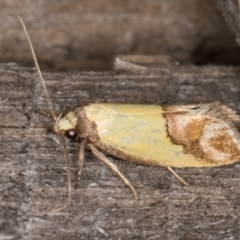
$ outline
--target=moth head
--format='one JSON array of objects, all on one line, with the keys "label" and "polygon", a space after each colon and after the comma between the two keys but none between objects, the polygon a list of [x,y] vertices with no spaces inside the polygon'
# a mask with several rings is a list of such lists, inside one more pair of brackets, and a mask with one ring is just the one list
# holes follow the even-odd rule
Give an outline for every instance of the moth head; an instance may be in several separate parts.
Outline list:
[{"label": "moth head", "polygon": [[78,134],[76,130],[77,121],[77,117],[75,113],[73,112],[69,112],[64,116],[60,115],[57,119],[54,126],[54,131],[58,134],[63,135],[70,139],[76,139],[78,136]]}]

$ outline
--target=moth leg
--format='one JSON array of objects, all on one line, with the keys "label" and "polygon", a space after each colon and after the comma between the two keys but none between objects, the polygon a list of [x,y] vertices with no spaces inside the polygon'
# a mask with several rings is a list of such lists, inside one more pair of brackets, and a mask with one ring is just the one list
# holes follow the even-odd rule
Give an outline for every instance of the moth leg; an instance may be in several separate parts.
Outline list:
[{"label": "moth leg", "polygon": [[86,141],[84,140],[82,140],[80,144],[79,151],[78,164],[79,164],[78,168],[77,183],[77,187],[78,185],[79,184],[82,171],[84,159],[85,147]]},{"label": "moth leg", "polygon": [[88,144],[88,145],[95,156],[96,156],[112,169],[112,170],[118,174],[119,176],[124,182],[131,190],[134,196],[136,203],[138,199],[138,196],[134,188],[128,180],[119,170],[116,165],[111,162],[111,161],[106,158],[106,156],[99,151],[91,144]]},{"label": "moth leg", "polygon": [[184,180],[182,180],[184,179],[180,177],[171,167],[167,167],[170,172],[184,184],[184,185],[189,186],[189,184]]}]

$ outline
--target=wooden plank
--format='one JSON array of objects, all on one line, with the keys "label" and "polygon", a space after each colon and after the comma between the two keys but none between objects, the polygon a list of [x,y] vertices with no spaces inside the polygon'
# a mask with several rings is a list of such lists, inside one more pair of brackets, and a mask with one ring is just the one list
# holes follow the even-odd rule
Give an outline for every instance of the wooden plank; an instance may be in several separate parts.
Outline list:
[{"label": "wooden plank", "polygon": [[[176,169],[177,173],[190,183],[190,187],[185,187],[164,168],[137,164],[109,157],[129,179],[139,194],[139,203],[135,204],[131,193],[121,180],[87,150],[80,187],[74,190],[71,206],[64,211],[52,214],[49,213],[62,205],[66,197],[66,179],[64,157],[59,139],[52,131],[53,124],[51,120],[37,112],[37,108],[48,109],[41,85],[34,70],[8,64],[0,66],[0,114],[1,118],[0,139],[0,200],[0,239],[170,239],[218,239],[239,238],[239,201],[240,197],[239,180],[239,164],[211,169]],[[143,72],[91,72],[69,73],[44,73],[48,90],[57,111],[65,112],[77,106],[99,101],[130,103],[182,103],[180,104],[220,101],[240,113],[240,94],[239,67],[226,67],[206,66],[202,67],[170,65],[164,64]],[[71,160],[72,178],[76,184],[78,143],[70,142],[68,147]]]}]

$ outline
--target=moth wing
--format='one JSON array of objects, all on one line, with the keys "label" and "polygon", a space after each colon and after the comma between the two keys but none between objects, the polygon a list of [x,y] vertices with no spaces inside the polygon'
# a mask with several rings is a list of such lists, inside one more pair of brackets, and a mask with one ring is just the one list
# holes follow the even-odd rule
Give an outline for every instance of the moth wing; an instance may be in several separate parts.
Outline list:
[{"label": "moth wing", "polygon": [[184,147],[185,152],[192,153],[195,157],[216,165],[229,164],[240,160],[240,136],[238,131],[238,127],[240,120],[239,118],[233,110],[219,103],[211,103],[209,104],[203,104],[184,108],[184,106],[172,106],[166,107],[166,116],[168,124],[168,132],[173,142]]},{"label": "moth wing", "polygon": [[[227,161],[219,161],[215,159],[208,158],[206,153],[201,151],[201,145],[197,144],[203,133],[199,130],[199,122],[204,119],[202,124],[204,129],[204,121],[208,119],[226,124],[224,119],[216,108],[223,106],[217,103],[212,104],[171,106],[165,107],[153,105],[112,104],[92,104],[84,108],[87,118],[96,125],[98,140],[94,144],[108,153],[120,158],[144,163],[164,166],[169,167],[213,167],[232,163],[238,161],[234,158],[227,158]],[[225,113],[231,116],[228,124],[233,124],[237,119],[233,112],[226,107],[222,107]],[[187,135],[183,132],[188,131]],[[183,142],[182,138],[187,141]],[[193,130],[195,126],[195,133]]]}]

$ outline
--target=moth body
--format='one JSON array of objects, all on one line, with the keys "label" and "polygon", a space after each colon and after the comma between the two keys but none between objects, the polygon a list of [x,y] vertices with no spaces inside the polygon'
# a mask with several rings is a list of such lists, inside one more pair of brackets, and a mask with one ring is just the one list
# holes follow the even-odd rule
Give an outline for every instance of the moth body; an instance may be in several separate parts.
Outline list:
[{"label": "moth body", "polygon": [[88,142],[112,155],[122,159],[167,167],[214,167],[231,164],[240,160],[240,135],[237,130],[240,119],[231,109],[218,103],[209,103],[211,104],[166,106],[152,105],[122,104],[92,104],[82,107],[77,108],[73,111],[67,114],[58,121],[55,127],[55,132],[65,134],[66,137],[78,136],[84,139]]}]

